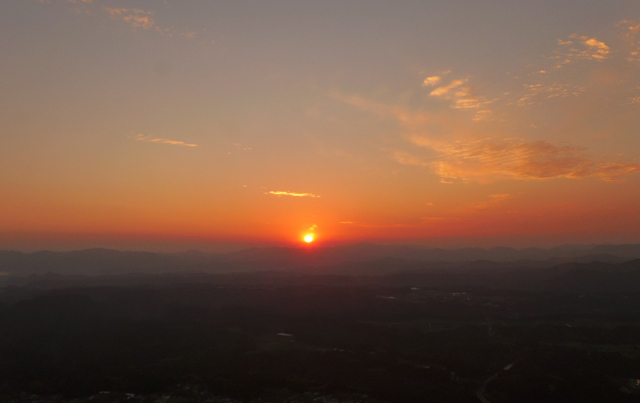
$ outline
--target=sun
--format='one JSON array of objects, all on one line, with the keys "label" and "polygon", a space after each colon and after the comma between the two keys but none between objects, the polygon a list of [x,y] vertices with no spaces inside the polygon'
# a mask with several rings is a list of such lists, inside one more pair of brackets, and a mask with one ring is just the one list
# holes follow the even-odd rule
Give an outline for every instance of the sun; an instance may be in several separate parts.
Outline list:
[{"label": "sun", "polygon": [[304,241],[307,243],[311,243],[314,239],[313,235],[309,234],[308,234],[304,236]]}]

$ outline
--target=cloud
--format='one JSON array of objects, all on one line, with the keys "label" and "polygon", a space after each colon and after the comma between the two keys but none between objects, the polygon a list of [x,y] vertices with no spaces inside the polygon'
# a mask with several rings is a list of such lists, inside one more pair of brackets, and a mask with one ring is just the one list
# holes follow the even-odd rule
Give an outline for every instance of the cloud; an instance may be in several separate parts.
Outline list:
[{"label": "cloud", "polygon": [[[606,181],[618,180],[627,175],[640,171],[640,164],[632,163],[602,161],[589,157],[584,148],[568,146],[558,146],[545,141],[527,141],[512,139],[485,138],[480,140],[465,140],[463,136],[476,136],[466,126],[456,126],[456,121],[442,116],[412,111],[400,106],[390,106],[378,103],[356,96],[340,96],[344,101],[363,110],[371,112],[383,118],[396,119],[406,132],[405,137],[414,145],[431,151],[427,153],[420,153],[397,150],[392,152],[391,158],[399,164],[428,168],[438,175],[443,183],[466,182],[476,181],[486,183],[504,179],[536,181],[564,178],[578,179],[589,177],[598,177]],[[549,90],[541,85],[534,87],[535,94],[545,93],[549,97],[564,95],[568,91],[578,91],[573,88],[564,86],[557,86]],[[484,109],[477,112],[490,117],[491,111]],[[452,141],[448,135],[458,137],[458,141]]]},{"label": "cloud", "polygon": [[274,195],[279,196],[284,196],[303,197],[307,197],[316,198],[321,197],[321,196],[310,193],[300,193],[281,191],[270,191],[265,193],[266,194]]},{"label": "cloud", "polygon": [[557,69],[578,60],[588,60],[603,61],[607,59],[611,50],[609,46],[594,37],[590,37],[585,35],[581,36],[572,33],[567,41],[558,40],[559,47],[552,58],[559,60],[555,67]]},{"label": "cloud", "polygon": [[112,17],[123,21],[129,24],[133,28],[141,28],[145,30],[152,30],[161,35],[174,36],[174,35],[192,39],[196,38],[196,32],[190,31],[178,31],[173,28],[159,26],[153,17],[156,12],[133,8],[110,8],[106,7],[101,9]]},{"label": "cloud", "polygon": [[434,86],[439,83],[442,79],[440,76],[430,76],[432,77],[427,77],[423,82],[423,86]]},{"label": "cloud", "polygon": [[[521,140],[488,138],[472,141],[465,140],[453,141],[441,137],[437,139],[429,132],[429,127],[442,127],[451,123],[442,122],[442,118],[423,113],[413,112],[398,106],[387,106],[355,96],[342,98],[347,102],[364,110],[372,112],[384,118],[396,119],[410,134],[406,136],[414,145],[432,150],[431,155],[396,150],[390,157],[399,164],[429,168],[439,175],[442,183],[452,183],[456,181],[468,182],[472,181],[487,182],[504,179],[523,180],[549,180],[557,178],[568,178],[577,179],[589,177],[599,177],[605,181],[618,180],[622,177],[640,171],[640,164],[599,161],[588,157],[584,148],[568,146],[557,146],[546,141],[525,142]],[[566,87],[558,87],[550,91],[540,87],[534,87],[542,89],[535,91],[544,92],[553,97]],[[490,115],[491,110],[482,110],[478,113]]]},{"label": "cloud", "polygon": [[160,35],[169,37],[178,36],[190,39],[194,39],[199,35],[195,32],[189,30],[181,31],[169,26],[163,26],[157,22],[154,17],[156,13],[152,11],[135,8],[115,7],[100,7],[94,4],[94,0],[35,0],[41,3],[54,3],[65,4],[78,14],[92,15],[95,16],[100,14],[105,15],[109,15],[113,20],[123,22],[127,24],[134,29],[141,29],[155,32]]},{"label": "cloud", "polygon": [[154,138],[149,135],[138,134],[133,137],[136,140],[163,144],[174,145],[189,147],[198,147],[197,144],[186,143],[182,141],[171,140],[167,139],[159,138]]},{"label": "cloud", "polygon": [[490,120],[493,114],[493,111],[488,109],[484,109],[486,110],[481,110],[477,111],[472,120],[478,122],[476,121]]},{"label": "cloud", "polygon": [[[429,94],[431,96],[453,101],[450,108],[461,110],[465,110],[478,109],[492,103],[483,96],[473,93],[471,86],[461,86],[468,82],[468,79],[458,79],[450,82],[449,84],[438,87]],[[492,116],[492,111],[485,108],[482,112],[478,111],[473,118],[474,121],[488,120]]]},{"label": "cloud", "polygon": [[444,119],[440,116],[435,116],[429,113],[412,111],[408,108],[396,105],[387,105],[380,103],[355,95],[348,96],[335,92],[333,96],[342,101],[361,110],[372,113],[382,118],[389,119],[393,119],[400,123],[408,132],[422,131],[425,126],[445,124]]},{"label": "cloud", "polygon": [[[436,113],[421,111],[415,111],[408,107],[399,105],[387,105],[355,95],[348,96],[338,93],[334,93],[335,97],[346,103],[359,109],[376,115],[381,118],[394,120],[400,125],[403,132],[403,137],[417,145],[424,147],[431,147],[436,143],[449,140],[453,136],[461,132],[469,133],[468,123],[443,111]],[[396,161],[407,165],[424,166],[429,165],[422,158],[402,151],[394,151],[392,157]],[[493,112],[487,109],[483,109],[476,112],[473,120],[477,121],[491,118]]]},{"label": "cloud", "polygon": [[640,164],[624,163],[601,163],[599,165],[597,175],[601,176],[604,180],[609,181],[618,181],[621,177],[638,172],[640,172]]},{"label": "cloud", "polygon": [[640,61],[640,20],[624,20],[617,23],[618,28],[621,29],[621,32],[623,39],[627,46],[627,50],[628,54],[626,60],[630,62],[636,62]]},{"label": "cloud", "polygon": [[586,88],[581,86],[569,84],[564,84],[556,82],[548,84],[544,83],[530,84],[524,84],[525,92],[520,99],[517,100],[517,104],[521,106],[529,106],[535,104],[540,99],[563,98],[573,96],[577,96],[586,91]]},{"label": "cloud", "polygon": [[[408,102],[384,104],[358,96],[339,96],[343,101],[364,111],[370,112],[382,118],[395,120],[399,126],[399,135],[422,150],[399,146],[390,149],[390,158],[399,163],[431,170],[445,183],[464,182],[479,182],[486,183],[505,179],[529,181],[541,181],[562,178],[570,179],[597,178],[606,181],[620,180],[626,176],[640,171],[640,165],[634,161],[591,154],[585,148],[569,145],[561,145],[544,140],[521,140],[507,137],[504,133],[513,132],[512,136],[539,135],[542,131],[530,131],[545,111],[549,116],[547,127],[562,127],[562,139],[584,138],[583,133],[591,133],[595,128],[589,126],[583,118],[588,113],[601,117],[604,122],[600,131],[609,133],[613,136],[628,130],[604,114],[615,106],[630,108],[640,104],[639,65],[627,63],[640,60],[640,20],[619,22],[617,39],[597,38],[591,35],[572,35],[566,40],[558,40],[558,50],[554,58],[540,58],[545,64],[533,64],[527,67],[528,72],[515,73],[506,85],[516,85],[497,92],[501,98],[489,99],[475,92],[470,78],[446,78],[444,73],[427,75],[422,84],[431,98],[449,102],[450,109],[475,112],[466,121],[445,110],[433,112],[407,105]],[[492,121],[496,124],[475,125],[471,121]],[[530,111],[516,107],[535,105],[542,105]],[[584,97],[581,101],[573,100],[577,96]],[[600,103],[606,103],[606,108],[600,108]]]},{"label": "cloud", "polygon": [[155,25],[155,20],[151,16],[153,12],[139,9],[117,8],[106,8],[105,6],[104,11],[111,15],[113,17],[118,18],[128,23],[135,28],[152,29]]},{"label": "cloud", "polygon": [[567,146],[557,146],[545,141],[526,142],[514,139],[485,139],[471,142],[459,142],[449,145],[442,145],[434,147],[439,154],[434,161],[428,164],[445,182],[457,181],[468,182],[472,181],[489,182],[502,179],[527,180],[547,180],[559,178],[579,179],[589,177],[599,177],[607,181],[618,180],[623,176],[640,171],[640,164],[609,162],[601,162],[588,157],[582,148]]},{"label": "cloud", "polygon": [[605,44],[605,43],[594,38],[590,38],[586,36],[579,37],[585,46],[592,52],[587,56],[592,59],[602,60],[606,59],[610,51],[610,47]]},{"label": "cloud", "polygon": [[[525,74],[528,80],[523,86],[524,92],[516,91],[512,103],[521,106],[528,106],[541,103],[550,98],[563,98],[586,95],[593,90],[610,92],[606,102],[618,102],[622,97],[621,84],[626,85],[625,98],[637,96],[632,93],[637,91],[638,65],[629,65],[629,62],[640,62],[640,21],[623,20],[617,23],[614,29],[605,32],[607,43],[603,40],[590,35],[571,34],[566,40],[558,40],[558,45],[552,57],[546,59],[545,65],[532,64],[529,73]],[[596,62],[601,65],[595,65],[589,62]]]},{"label": "cloud", "polygon": [[430,93],[431,96],[437,96],[435,97],[443,96],[447,94],[452,90],[464,84],[469,80],[467,79],[460,79],[458,80],[454,80],[452,81],[448,84],[437,88]]}]

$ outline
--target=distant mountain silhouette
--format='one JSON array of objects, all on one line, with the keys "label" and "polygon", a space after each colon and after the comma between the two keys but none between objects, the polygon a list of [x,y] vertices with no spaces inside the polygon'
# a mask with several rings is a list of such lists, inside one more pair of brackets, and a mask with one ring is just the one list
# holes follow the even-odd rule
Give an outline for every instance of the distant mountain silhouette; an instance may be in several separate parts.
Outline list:
[{"label": "distant mountain silhouette", "polygon": [[164,273],[197,272],[210,273],[278,270],[297,270],[305,267],[307,272],[329,271],[336,272],[351,270],[361,274],[375,274],[432,269],[450,269],[462,265],[468,268],[473,267],[477,270],[513,267],[545,268],[570,263],[582,263],[599,262],[609,264],[618,264],[640,257],[640,244],[579,246],[567,245],[549,249],[531,248],[518,250],[513,248],[497,247],[489,249],[475,248],[448,249],[418,247],[403,245],[379,245],[368,243],[350,245],[312,248],[291,248],[283,247],[253,248],[225,254],[210,254],[192,250],[180,253],[160,253],[110,250],[100,248],[68,252],[58,252],[44,251],[29,253],[10,251],[0,251],[0,273],[22,276],[34,274],[56,273],[68,275],[100,275],[130,273]]},{"label": "distant mountain silhouette", "polygon": [[[503,261],[478,260],[466,262],[422,261],[387,257],[375,260],[350,261],[331,265],[298,267],[293,270],[282,270],[286,265],[255,260],[262,257],[263,250],[255,249],[247,252],[225,255],[196,255],[193,263],[194,256],[177,254],[154,254],[97,250],[63,253],[48,252],[29,254],[0,252],[2,271],[16,270],[12,274],[0,276],[0,285],[26,286],[33,289],[62,288],[89,286],[199,284],[209,283],[225,286],[289,286],[306,284],[340,286],[445,288],[478,287],[497,289],[583,294],[603,293],[621,295],[640,291],[640,258],[620,263],[588,260],[592,257],[603,257],[613,261],[612,255],[587,255],[571,261],[567,258],[538,261],[531,260]],[[293,249],[271,248],[268,255],[276,262],[284,256],[296,259],[310,252]],[[246,262],[230,261],[226,258],[235,259],[247,258]],[[47,256],[52,263],[46,264]]]},{"label": "distant mountain silhouette", "polygon": [[567,245],[550,249],[530,248],[520,250],[504,247],[495,247],[490,249],[476,248],[464,248],[448,250],[437,248],[429,249],[403,245],[377,245],[369,243],[361,243],[352,245],[313,249],[281,248],[254,248],[228,254],[224,256],[225,260],[244,262],[264,262],[310,266],[333,265],[347,262],[370,261],[386,258],[392,258],[412,261],[435,262],[468,262],[482,260],[501,262],[509,262],[529,260],[537,262],[547,261],[547,265],[557,264],[576,261],[581,262],[600,261],[612,263],[620,263],[627,260],[640,257],[640,245],[617,245],[577,246]]}]

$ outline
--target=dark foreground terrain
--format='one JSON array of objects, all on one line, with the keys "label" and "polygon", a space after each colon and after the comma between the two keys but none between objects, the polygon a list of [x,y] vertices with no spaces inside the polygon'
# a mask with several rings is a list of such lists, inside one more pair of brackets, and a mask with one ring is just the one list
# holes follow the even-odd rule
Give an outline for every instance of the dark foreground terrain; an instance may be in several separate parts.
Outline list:
[{"label": "dark foreground terrain", "polygon": [[[7,402],[206,402],[555,402],[636,402],[640,400],[640,292],[616,292],[609,283],[602,292],[594,291],[593,280],[578,279],[581,273],[589,279],[594,275],[580,267],[559,273],[554,280],[536,280],[536,286],[515,288],[509,286],[465,285],[460,273],[448,284],[430,285],[433,278],[414,274],[362,278],[330,275],[303,276],[279,273],[256,273],[239,276],[182,276],[158,281],[156,277],[112,278],[108,286],[103,279],[84,280],[44,276],[0,289],[0,401]],[[599,266],[599,276],[613,271]]]}]

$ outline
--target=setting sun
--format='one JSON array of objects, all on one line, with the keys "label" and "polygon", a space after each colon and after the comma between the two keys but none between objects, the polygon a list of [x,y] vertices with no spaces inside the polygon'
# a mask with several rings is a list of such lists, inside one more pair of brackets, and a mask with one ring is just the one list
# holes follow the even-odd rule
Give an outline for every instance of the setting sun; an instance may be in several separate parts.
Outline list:
[{"label": "setting sun", "polygon": [[281,0],[276,8],[268,2],[251,2],[253,13],[246,13],[244,2],[125,0],[0,0],[0,34],[13,40],[0,42],[2,93],[0,97],[0,250],[24,251],[94,249],[230,252],[252,247],[293,246],[309,250],[355,243],[411,244],[427,247],[552,247],[565,244],[640,243],[640,135],[640,14],[640,0],[608,1],[378,1],[375,7],[360,7],[358,2]]}]

